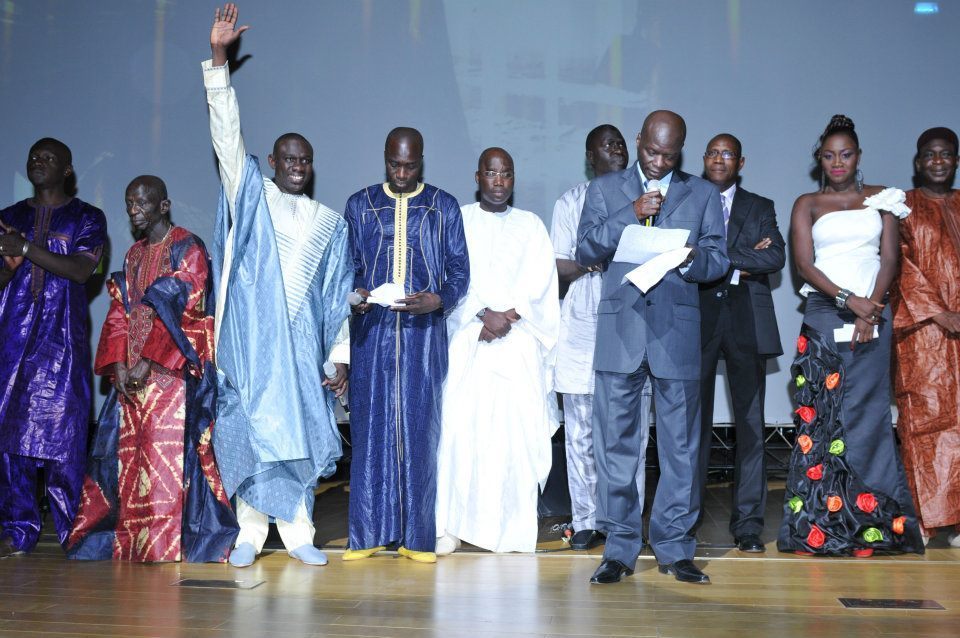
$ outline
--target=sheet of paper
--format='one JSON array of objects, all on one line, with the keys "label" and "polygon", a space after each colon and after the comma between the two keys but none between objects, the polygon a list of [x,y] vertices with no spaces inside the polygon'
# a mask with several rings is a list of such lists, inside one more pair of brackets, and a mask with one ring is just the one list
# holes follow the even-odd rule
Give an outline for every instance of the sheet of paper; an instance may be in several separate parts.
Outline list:
[{"label": "sheet of paper", "polygon": [[635,285],[645,294],[664,277],[666,273],[680,265],[687,257],[691,251],[690,247],[683,246],[658,255],[626,274],[626,279]]},{"label": "sheet of paper", "polygon": [[685,229],[664,229],[636,224],[631,224],[625,228],[621,236],[613,261],[631,263],[641,265],[658,255],[684,246],[688,239],[690,231]]},{"label": "sheet of paper", "polygon": [[393,282],[389,282],[379,286],[370,292],[370,296],[366,299],[368,303],[377,304],[385,307],[394,306],[403,306],[403,303],[396,303],[397,300],[402,300],[407,296],[403,287],[399,284]]},{"label": "sheet of paper", "polygon": [[[842,328],[834,329],[834,338],[836,343],[848,343],[853,340],[854,324],[844,324]],[[873,337],[878,339],[879,335],[878,327],[874,325]]]}]

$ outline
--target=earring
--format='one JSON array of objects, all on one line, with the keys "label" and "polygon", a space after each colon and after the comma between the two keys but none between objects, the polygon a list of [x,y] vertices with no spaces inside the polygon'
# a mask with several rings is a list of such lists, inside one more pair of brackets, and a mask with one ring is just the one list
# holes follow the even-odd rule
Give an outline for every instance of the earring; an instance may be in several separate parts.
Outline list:
[{"label": "earring", "polygon": [[820,174],[819,178],[820,188],[820,192],[824,192],[825,190],[826,182],[825,173],[822,168],[821,168],[819,172]]},{"label": "earring", "polygon": [[863,175],[862,171],[858,168],[855,174],[855,186],[858,193],[863,191]]}]

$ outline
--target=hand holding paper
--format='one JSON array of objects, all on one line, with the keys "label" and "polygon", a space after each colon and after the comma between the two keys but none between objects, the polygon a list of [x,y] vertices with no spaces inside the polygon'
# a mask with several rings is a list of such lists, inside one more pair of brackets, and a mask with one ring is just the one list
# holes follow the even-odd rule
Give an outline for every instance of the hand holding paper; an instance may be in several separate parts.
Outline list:
[{"label": "hand holding paper", "polygon": [[626,274],[626,279],[638,287],[644,294],[657,283],[671,270],[681,265],[687,258],[691,251],[691,247],[683,246],[657,255],[632,271]]},{"label": "hand holding paper", "polygon": [[660,254],[682,247],[686,244],[690,231],[686,229],[667,229],[631,224],[626,227],[621,236],[613,261],[631,263],[640,265]]},{"label": "hand holding paper", "polygon": [[381,285],[371,291],[366,303],[376,304],[384,307],[399,306],[403,306],[402,300],[407,296],[403,286],[394,282],[389,282]]}]

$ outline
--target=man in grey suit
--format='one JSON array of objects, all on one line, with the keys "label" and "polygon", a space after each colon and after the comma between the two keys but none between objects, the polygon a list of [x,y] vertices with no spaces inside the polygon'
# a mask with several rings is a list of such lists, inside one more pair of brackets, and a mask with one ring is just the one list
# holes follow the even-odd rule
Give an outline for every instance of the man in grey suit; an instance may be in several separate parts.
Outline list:
[{"label": "man in grey suit", "polygon": [[763,528],[767,488],[764,457],[764,398],[767,359],[783,354],[768,276],[781,270],[785,263],[785,243],[779,230],[773,202],[738,187],[738,176],[745,162],[740,141],[730,134],[718,134],[708,143],[704,156],[704,175],[720,192],[726,226],[726,243],[731,265],[724,277],[700,287],[702,377],[702,426],[700,448],[701,496],[705,491],[712,436],[717,363],[720,355],[724,357],[735,422],[736,449],[732,508],[729,529],[741,552],[764,552],[764,546],[760,538]]},{"label": "man in grey suit", "polygon": [[[669,111],[656,111],[647,116],[637,139],[638,161],[634,166],[596,178],[589,185],[578,231],[577,261],[584,267],[604,266],[594,363],[596,374],[593,426],[598,483],[598,525],[607,535],[603,560],[590,582],[611,584],[632,573],[642,546],[642,515],[635,481],[643,426],[639,408],[641,391],[648,376],[652,380],[654,404],[657,416],[657,444],[661,472],[652,510],[649,536],[661,573],[670,573],[683,582],[708,583],[710,579],[692,563],[696,541],[690,533],[699,515],[700,363],[700,317],[698,283],[719,279],[728,269],[720,194],[711,183],[675,169],[687,131],[682,117]],[[660,228],[688,229],[691,252],[686,261],[644,294],[623,277],[637,265],[612,261],[625,227],[642,223]]]}]

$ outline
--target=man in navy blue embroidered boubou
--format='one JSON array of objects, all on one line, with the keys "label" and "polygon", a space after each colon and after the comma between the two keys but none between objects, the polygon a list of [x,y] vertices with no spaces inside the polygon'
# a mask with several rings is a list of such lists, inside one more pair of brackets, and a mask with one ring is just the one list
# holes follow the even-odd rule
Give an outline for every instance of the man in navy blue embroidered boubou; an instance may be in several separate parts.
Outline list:
[{"label": "man in navy blue embroidered boubou", "polygon": [[343,555],[346,561],[366,558],[395,543],[400,554],[418,562],[435,563],[435,504],[442,387],[448,359],[445,317],[466,293],[469,283],[469,263],[460,208],[454,196],[420,181],[423,164],[423,139],[417,129],[397,127],[387,136],[384,152],[387,182],[365,188],[348,199],[345,215],[349,228],[357,291],[366,301],[355,306],[351,330],[351,425],[352,453],[348,551]]},{"label": "man in navy blue embroidered boubou", "polygon": [[[661,573],[670,573],[683,582],[708,583],[710,579],[692,563],[696,542],[690,532],[699,514],[700,362],[700,318],[698,282],[710,282],[724,275],[728,268],[720,194],[710,182],[676,170],[687,131],[682,117],[670,111],[656,111],[647,116],[637,140],[638,161],[635,166],[595,178],[588,187],[578,233],[577,262],[586,267],[603,264],[594,365],[596,372],[593,421],[594,448],[597,472],[597,522],[607,538],[602,562],[590,582],[611,584],[632,573],[642,545],[642,518],[636,478],[645,426],[639,410],[641,391],[647,378],[651,378],[657,421],[657,443],[661,473],[652,508],[649,536]],[[636,224],[689,231],[687,258],[645,293],[624,278],[637,265],[613,260],[625,229]]]},{"label": "man in navy blue embroidered boubou", "polygon": [[[229,560],[237,568],[251,565],[266,539],[271,516],[290,556],[310,565],[326,565],[327,557],[313,545],[314,488],[319,477],[331,474],[342,451],[333,411],[334,396],[345,392],[349,357],[346,298],[351,284],[347,226],[339,214],[303,194],[313,176],[313,148],[303,136],[288,132],[277,139],[268,160],[275,173],[273,180],[262,176],[257,158],[247,154],[241,134],[236,94],[231,86],[226,51],[248,27],[237,27],[237,8],[229,3],[217,11],[211,34],[212,60],[203,63],[212,139],[219,163],[222,188],[215,232],[214,266],[217,289],[216,335],[219,399],[214,445],[225,488],[236,500],[240,533]],[[324,378],[323,363],[334,362],[338,372],[332,380]]]}]

